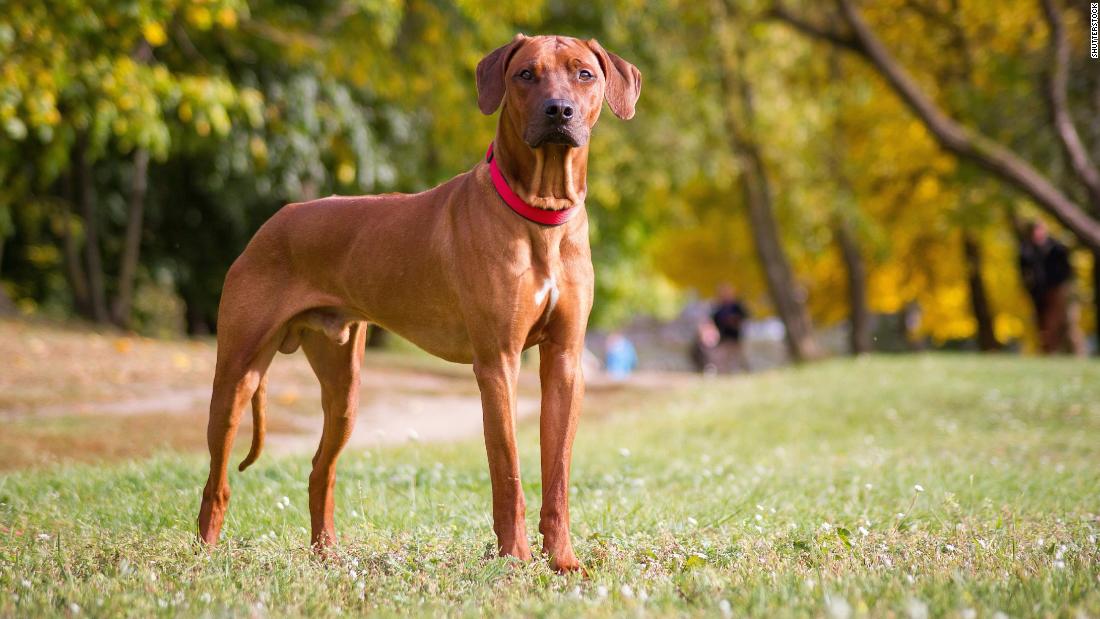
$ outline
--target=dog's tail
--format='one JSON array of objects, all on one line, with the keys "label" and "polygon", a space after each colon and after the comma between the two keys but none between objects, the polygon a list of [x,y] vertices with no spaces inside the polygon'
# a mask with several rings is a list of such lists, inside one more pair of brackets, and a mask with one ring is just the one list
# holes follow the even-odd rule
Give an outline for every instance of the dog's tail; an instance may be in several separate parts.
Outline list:
[{"label": "dog's tail", "polygon": [[239,471],[243,471],[257,460],[262,450],[265,437],[266,402],[267,381],[268,376],[265,371],[251,400],[253,417],[252,442],[249,452],[239,466]]}]

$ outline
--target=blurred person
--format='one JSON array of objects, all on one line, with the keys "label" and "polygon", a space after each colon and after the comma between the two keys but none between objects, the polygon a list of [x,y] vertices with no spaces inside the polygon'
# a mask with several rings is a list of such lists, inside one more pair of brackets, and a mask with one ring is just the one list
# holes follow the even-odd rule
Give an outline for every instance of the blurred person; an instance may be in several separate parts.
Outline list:
[{"label": "blurred person", "polygon": [[699,322],[696,326],[689,354],[694,370],[700,373],[710,375],[716,374],[718,370],[717,363],[717,348],[720,338],[718,330],[710,320]]},{"label": "blurred person", "polygon": [[1020,245],[1019,258],[1022,279],[1034,305],[1041,350],[1044,354],[1067,352],[1077,355],[1084,355],[1084,339],[1079,324],[1080,308],[1074,294],[1072,283],[1073,274],[1068,247],[1050,235],[1043,221],[1034,220],[1028,225],[1026,234]]},{"label": "blurred person", "polygon": [[605,371],[615,380],[623,380],[629,377],[636,368],[638,363],[638,359],[635,347],[631,341],[619,332],[613,332],[608,336],[605,347]]},{"label": "blurred person", "polygon": [[717,289],[717,298],[711,317],[718,334],[718,341],[714,356],[717,369],[721,372],[732,372],[736,365],[741,371],[750,372],[750,367],[742,344],[743,326],[749,315],[744,305],[739,298],[733,285],[723,284]]}]

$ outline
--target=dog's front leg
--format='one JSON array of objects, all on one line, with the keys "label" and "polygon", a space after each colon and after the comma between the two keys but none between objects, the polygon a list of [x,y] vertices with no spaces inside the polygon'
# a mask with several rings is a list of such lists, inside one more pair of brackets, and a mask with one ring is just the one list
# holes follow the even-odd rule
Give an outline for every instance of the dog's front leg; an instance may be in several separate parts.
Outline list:
[{"label": "dog's front leg", "polygon": [[569,528],[569,483],[572,445],[576,430],[584,391],[584,382],[580,364],[581,345],[566,346],[549,341],[540,345],[540,377],[542,393],[540,427],[541,464],[543,496],[539,529],[543,537],[543,551],[550,556],[552,569],[562,573],[581,570],[571,543]]},{"label": "dog's front leg", "polygon": [[497,537],[497,549],[500,556],[512,556],[529,561],[531,553],[526,535],[525,518],[525,500],[521,484],[515,434],[515,417],[516,395],[520,359],[518,354],[502,353],[475,359],[474,370],[481,393],[485,442],[490,470],[492,490],[494,530]]}]

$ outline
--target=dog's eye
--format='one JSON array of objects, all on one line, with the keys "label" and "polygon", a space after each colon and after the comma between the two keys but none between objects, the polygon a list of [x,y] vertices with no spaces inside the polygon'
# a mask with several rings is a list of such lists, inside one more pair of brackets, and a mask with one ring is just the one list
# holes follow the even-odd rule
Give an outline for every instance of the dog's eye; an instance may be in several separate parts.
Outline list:
[{"label": "dog's eye", "polygon": [[523,69],[518,75],[521,79],[529,81],[533,79],[534,75],[532,71],[528,69]]},{"label": "dog's eye", "polygon": [[578,76],[581,80],[586,81],[590,80],[594,78],[594,74],[587,69],[583,69],[579,71]]}]

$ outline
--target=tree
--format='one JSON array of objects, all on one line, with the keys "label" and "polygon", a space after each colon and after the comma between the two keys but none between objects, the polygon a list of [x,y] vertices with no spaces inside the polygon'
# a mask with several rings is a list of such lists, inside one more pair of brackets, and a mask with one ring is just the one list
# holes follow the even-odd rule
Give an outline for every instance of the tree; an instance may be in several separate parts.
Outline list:
[{"label": "tree", "polygon": [[785,327],[788,350],[792,358],[799,361],[813,359],[821,355],[804,300],[804,291],[795,279],[788,259],[780,241],[773,210],[772,188],[752,128],[755,121],[755,108],[752,87],[744,75],[745,51],[739,41],[743,40],[744,30],[739,37],[732,30],[728,10],[723,2],[716,2],[716,38],[719,44],[719,65],[721,90],[726,102],[725,120],[731,147],[740,165],[740,183],[758,257],[767,282],[772,301]]},{"label": "tree", "polygon": [[1059,221],[1094,253],[1094,261],[1100,254],[1100,171],[1091,159],[1072,118],[1066,94],[1070,61],[1070,53],[1060,11],[1052,0],[1043,0],[1042,6],[1049,32],[1049,44],[1053,69],[1046,88],[1051,112],[1050,129],[1055,133],[1069,163],[1077,185],[1082,186],[1087,197],[1083,202],[1074,198],[1074,193],[1061,188],[1055,179],[1034,167],[1024,156],[975,129],[966,126],[945,111],[920,85],[893,55],[850,0],[837,0],[838,12],[847,29],[841,30],[822,26],[795,14],[781,4],[772,10],[773,16],[807,35],[855,53],[866,60],[919,119],[944,149],[978,166],[1027,195],[1041,208]]}]

